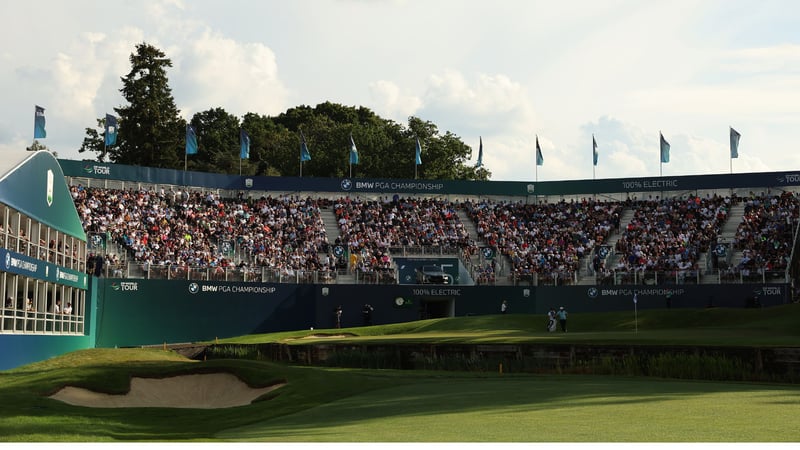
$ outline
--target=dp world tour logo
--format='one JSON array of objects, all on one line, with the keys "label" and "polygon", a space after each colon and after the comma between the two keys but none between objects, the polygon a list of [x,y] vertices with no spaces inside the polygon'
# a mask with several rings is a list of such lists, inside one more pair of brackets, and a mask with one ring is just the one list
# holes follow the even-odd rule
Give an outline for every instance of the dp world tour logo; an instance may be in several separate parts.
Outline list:
[{"label": "dp world tour logo", "polygon": [[349,191],[352,187],[352,181],[349,179],[343,179],[341,182],[341,188],[344,190]]},{"label": "dp world tour logo", "polygon": [[199,285],[196,283],[190,283],[188,287],[188,289],[191,294],[196,294],[198,291],[199,293]]},{"label": "dp world tour logo", "polygon": [[11,262],[11,257],[10,253],[6,253],[5,258],[5,267],[6,269],[10,268]]},{"label": "dp world tour logo", "polygon": [[94,171],[93,165],[89,164],[83,166],[83,171],[88,174],[92,174]]},{"label": "dp world tour logo", "polygon": [[588,297],[593,299],[598,297],[599,293],[598,289],[594,287],[592,287],[588,289],[587,293]]},{"label": "dp world tour logo", "polygon": [[138,282],[114,282],[111,284],[111,288],[116,291],[138,291]]}]

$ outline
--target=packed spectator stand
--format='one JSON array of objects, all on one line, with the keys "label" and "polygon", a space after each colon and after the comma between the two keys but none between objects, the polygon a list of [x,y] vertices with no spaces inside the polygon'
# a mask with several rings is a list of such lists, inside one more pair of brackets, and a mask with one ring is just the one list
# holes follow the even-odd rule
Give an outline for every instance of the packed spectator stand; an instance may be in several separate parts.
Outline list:
[{"label": "packed spectator stand", "polygon": [[714,195],[706,198],[694,197],[658,200],[637,201],[634,216],[616,244],[616,251],[619,256],[615,271],[625,273],[624,277],[627,282],[634,282],[638,272],[643,273],[653,273],[655,283],[658,278],[671,279],[677,276],[679,282],[689,282],[696,279],[699,272],[698,262],[701,254],[707,252],[712,242],[720,232],[720,227],[726,221],[732,198]]},{"label": "packed spectator stand", "polygon": [[[791,257],[798,214],[798,198],[790,192],[746,197],[708,195],[704,197],[688,195],[667,199],[598,200],[589,198],[532,203],[505,200],[473,199],[458,201],[420,197],[364,198],[356,197],[293,195],[223,198],[214,192],[173,187],[125,189],[72,186],[72,195],[88,236],[125,250],[114,252],[91,247],[105,258],[105,276],[294,283],[334,283],[346,274],[355,274],[358,283],[397,283],[397,268],[393,258],[416,248],[427,254],[456,254],[473,278],[462,283],[545,285],[620,283],[672,283],[699,282],[702,273],[718,269],[723,283],[741,281],[741,274],[784,271]],[[701,256],[714,252],[722,226],[729,220],[731,206],[744,202],[746,210],[727,258],[741,254],[741,261],[719,262],[719,267],[700,267]],[[321,210],[331,210],[337,223],[324,223]],[[624,211],[632,212],[631,220],[621,223]],[[485,257],[485,248],[497,257]],[[335,226],[334,240],[328,238]]]},{"label": "packed spectator stand", "polygon": [[478,237],[511,259],[513,268],[510,276],[514,281],[529,282],[535,279],[548,279],[553,284],[573,284],[579,268],[579,261],[597,246],[602,245],[613,230],[618,230],[622,204],[618,202],[599,202],[592,200],[584,199],[580,201],[561,201],[557,203],[527,204],[520,202],[465,202],[465,207],[477,227]]},{"label": "packed spectator stand", "polygon": [[742,222],[738,225],[734,244],[742,253],[742,258],[729,270],[724,273],[727,278],[734,279],[738,276],[748,279],[763,278],[762,275],[767,275],[772,278],[781,276],[787,268],[793,253],[795,229],[800,213],[797,197],[789,192],[784,192],[779,195],[767,196],[752,196],[744,201],[745,209]]}]

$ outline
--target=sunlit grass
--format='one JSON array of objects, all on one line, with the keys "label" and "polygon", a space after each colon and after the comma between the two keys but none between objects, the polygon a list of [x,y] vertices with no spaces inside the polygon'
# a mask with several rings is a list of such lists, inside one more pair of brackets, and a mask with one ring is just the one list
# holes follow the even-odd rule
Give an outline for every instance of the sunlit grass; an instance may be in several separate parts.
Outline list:
[{"label": "sunlit grass", "polygon": [[[792,424],[800,413],[800,385],[687,381],[621,376],[532,375],[491,372],[444,372],[298,367],[260,361],[226,360],[193,361],[161,348],[141,349],[95,349],[79,351],[0,373],[0,441],[16,442],[191,441],[368,442],[798,442],[800,434]],[[461,317],[340,330],[305,330],[220,340],[224,342],[276,342],[303,343],[341,339],[362,342],[500,343],[549,342],[714,345],[797,345],[800,340],[800,305],[790,305],[760,310],[653,310],[640,312],[636,320],[625,312],[570,315],[570,333],[543,333],[543,317],[527,315]],[[233,373],[252,386],[270,385],[279,380],[287,384],[250,405],[216,410],[158,408],[100,409],[71,406],[47,397],[61,387],[71,385],[109,393],[126,393],[132,376],[169,376],[222,371]]]}]

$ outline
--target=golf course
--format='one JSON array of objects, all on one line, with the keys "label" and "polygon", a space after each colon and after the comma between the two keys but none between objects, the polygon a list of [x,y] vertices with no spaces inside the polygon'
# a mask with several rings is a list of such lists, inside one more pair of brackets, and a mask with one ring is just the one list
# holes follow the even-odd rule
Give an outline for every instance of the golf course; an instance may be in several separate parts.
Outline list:
[{"label": "golf course", "polygon": [[[475,370],[400,370],[294,364],[242,358],[189,359],[167,348],[87,349],[0,373],[0,440],[10,442],[546,442],[796,442],[800,440],[796,419],[800,414],[800,384],[795,382],[723,381],[680,376],[645,376],[543,371]],[[462,317],[337,330],[305,330],[218,340],[207,345],[219,346],[282,343],[292,346],[319,343],[395,343],[531,344],[538,343],[656,345],[761,347],[800,347],[800,304],[758,309],[647,310],[635,317],[625,312],[570,315],[568,333],[546,333],[542,317],[522,314]],[[723,371],[739,371],[737,365],[728,365]]]}]

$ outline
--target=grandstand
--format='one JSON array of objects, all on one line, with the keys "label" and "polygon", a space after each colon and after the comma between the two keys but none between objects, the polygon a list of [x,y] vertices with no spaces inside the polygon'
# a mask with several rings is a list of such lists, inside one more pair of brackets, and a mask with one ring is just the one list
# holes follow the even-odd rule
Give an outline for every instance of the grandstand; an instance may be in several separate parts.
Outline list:
[{"label": "grandstand", "polygon": [[[583,193],[531,195],[528,183],[525,195],[515,195],[508,190],[493,195],[467,194],[442,188],[437,192],[384,192],[365,189],[342,196],[344,179],[333,192],[225,189],[221,186],[187,186],[159,183],[157,178],[130,181],[80,175],[67,177],[93,251],[102,253],[110,260],[105,275],[126,278],[154,278],[292,283],[403,284],[394,256],[457,257],[466,274],[457,278],[459,285],[486,285],[705,284],[778,281],[792,283],[790,270],[798,218],[797,186],[784,182],[776,186],[721,187],[736,182],[735,176],[699,190],[681,177],[650,183],[654,186],[682,186],[681,190],[606,193],[599,199],[590,182]],[[621,181],[621,186],[646,186],[638,181]],[[383,184],[371,181],[353,183],[367,187]],[[773,180],[792,179],[776,173]]]},{"label": "grandstand", "polygon": [[[65,181],[57,190],[75,205],[71,213],[26,213],[19,200],[4,199],[5,218],[17,212],[58,229],[65,215],[80,226],[80,232],[53,231],[53,236],[72,236],[68,252],[57,237],[23,248],[6,226],[1,234],[6,254],[32,264],[50,264],[60,273],[78,272],[86,279],[84,289],[68,290],[43,276],[38,302],[40,319],[17,321],[27,313],[15,302],[2,310],[4,318],[15,318],[0,330],[3,337],[82,337],[73,345],[107,347],[196,341],[250,333],[333,326],[333,309],[343,305],[342,326],[362,325],[358,312],[366,301],[374,306],[373,323],[391,323],[434,317],[497,313],[503,299],[513,313],[543,314],[549,307],[563,305],[573,312],[629,309],[633,295],[639,298],[638,308],[771,306],[793,301],[797,269],[798,194],[800,175],[791,172],[551,182],[491,182],[231,176],[58,159],[51,169]],[[65,323],[55,311],[51,293],[61,288],[58,295],[73,295],[79,310]],[[436,266],[448,284],[420,284],[417,269]],[[27,359],[48,356],[51,352],[31,351]],[[28,339],[20,348],[39,345]],[[39,225],[25,229],[41,234]],[[8,172],[22,171],[31,161]],[[39,274],[22,274],[35,280]]]}]

